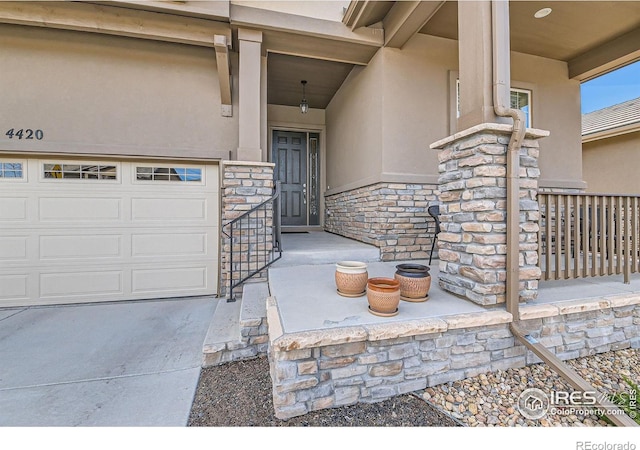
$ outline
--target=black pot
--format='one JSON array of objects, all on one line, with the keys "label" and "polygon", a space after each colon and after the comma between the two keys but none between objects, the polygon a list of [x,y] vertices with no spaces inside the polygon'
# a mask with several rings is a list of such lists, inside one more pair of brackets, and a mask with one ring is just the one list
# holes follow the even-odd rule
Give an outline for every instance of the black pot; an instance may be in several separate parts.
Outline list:
[{"label": "black pot", "polygon": [[424,278],[430,276],[429,271],[431,270],[428,266],[417,264],[400,264],[396,266],[396,273],[401,276],[413,278]]}]

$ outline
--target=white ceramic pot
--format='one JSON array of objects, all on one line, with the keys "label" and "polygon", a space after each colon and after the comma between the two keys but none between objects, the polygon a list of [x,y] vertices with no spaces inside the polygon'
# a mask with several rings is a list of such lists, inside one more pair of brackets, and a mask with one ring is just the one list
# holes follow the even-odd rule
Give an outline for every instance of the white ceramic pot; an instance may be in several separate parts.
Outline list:
[{"label": "white ceramic pot", "polygon": [[343,273],[350,274],[358,274],[367,272],[367,264],[363,262],[355,261],[341,261],[336,264],[336,271]]},{"label": "white ceramic pot", "polygon": [[365,263],[354,261],[341,261],[336,264],[335,279],[337,289],[339,294],[350,297],[355,297],[364,295],[368,278],[367,265]]}]

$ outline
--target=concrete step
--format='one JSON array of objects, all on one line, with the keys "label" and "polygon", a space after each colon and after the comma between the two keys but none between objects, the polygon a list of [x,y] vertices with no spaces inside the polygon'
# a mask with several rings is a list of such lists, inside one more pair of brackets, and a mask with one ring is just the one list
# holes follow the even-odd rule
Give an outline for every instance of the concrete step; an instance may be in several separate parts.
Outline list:
[{"label": "concrete step", "polygon": [[291,267],[303,265],[333,264],[339,261],[348,260],[353,260],[365,262],[371,262],[380,261],[380,251],[378,247],[326,232],[311,232],[309,233],[286,233],[282,234],[283,246],[282,258],[272,265],[272,267]]},{"label": "concrete step", "polygon": [[203,352],[205,356],[205,363],[207,359],[207,355],[213,355],[221,352],[227,349],[228,342],[239,342],[239,320],[242,301],[239,299],[234,302],[229,302],[222,298],[218,303],[211,322],[208,329],[203,345]]},{"label": "concrete step", "polygon": [[268,282],[257,282],[244,284],[242,295],[237,297],[236,302],[228,302],[224,299],[220,300],[215,311],[203,345],[203,367],[218,365],[227,362],[250,358],[266,352],[268,342],[266,316],[266,299],[269,295]]},{"label": "concrete step", "polygon": [[269,295],[269,289],[268,282],[258,282],[254,283],[248,283],[243,286],[242,306],[240,312],[240,324],[241,328],[259,326],[266,316],[266,300]]}]

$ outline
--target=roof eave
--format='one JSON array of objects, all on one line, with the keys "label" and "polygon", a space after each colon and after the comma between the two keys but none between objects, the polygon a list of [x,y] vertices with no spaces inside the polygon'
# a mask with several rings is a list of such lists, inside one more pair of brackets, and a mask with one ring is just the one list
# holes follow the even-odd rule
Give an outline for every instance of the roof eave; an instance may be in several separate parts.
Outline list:
[{"label": "roof eave", "polygon": [[611,128],[594,132],[587,134],[582,135],[582,144],[586,143],[609,138],[620,136],[622,135],[640,131],[640,122],[637,122],[620,127]]}]

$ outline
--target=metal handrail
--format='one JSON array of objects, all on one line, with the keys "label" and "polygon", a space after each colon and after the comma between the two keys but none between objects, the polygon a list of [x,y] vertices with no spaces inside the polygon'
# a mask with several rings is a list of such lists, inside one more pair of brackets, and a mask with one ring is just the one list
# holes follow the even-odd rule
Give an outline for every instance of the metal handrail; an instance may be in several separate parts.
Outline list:
[{"label": "metal handrail", "polygon": [[[280,197],[281,189],[280,182],[276,181],[273,195],[271,197],[223,225],[222,233],[230,240],[229,251],[230,255],[229,266],[229,281],[228,302],[236,301],[232,291],[250,278],[261,272],[282,257],[282,251],[280,205]],[[269,218],[271,218],[271,244],[269,242],[267,230],[269,226]],[[235,282],[235,273],[240,273]],[[241,254],[236,255],[236,247]],[[225,232],[225,228],[229,228],[229,232]],[[268,215],[271,210],[271,217]],[[263,233],[258,232],[262,229]]]}]

